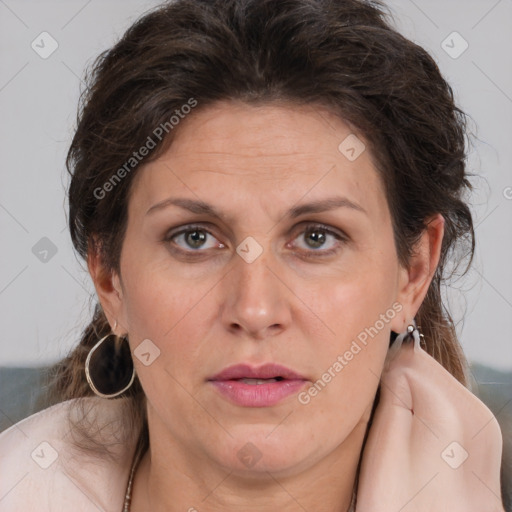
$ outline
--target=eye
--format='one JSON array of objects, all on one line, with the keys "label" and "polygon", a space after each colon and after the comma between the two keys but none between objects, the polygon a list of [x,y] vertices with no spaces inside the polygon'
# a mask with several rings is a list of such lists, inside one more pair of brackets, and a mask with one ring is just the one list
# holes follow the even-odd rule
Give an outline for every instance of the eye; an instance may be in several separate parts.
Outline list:
[{"label": "eye", "polygon": [[207,244],[208,237],[215,238],[208,230],[201,226],[193,226],[187,226],[183,229],[177,232],[172,232],[163,240],[166,242],[172,242],[185,251],[192,252],[196,252],[200,249],[223,248],[226,246],[219,242],[217,244],[213,243]]},{"label": "eye", "polygon": [[[347,241],[347,238],[340,232],[335,231],[321,224],[312,224],[301,230],[299,234],[293,240],[303,241],[303,243],[298,245],[291,243],[286,245],[293,248],[298,247],[305,257],[316,257],[327,256],[336,253],[340,248],[341,243]],[[216,238],[211,233],[211,232],[200,225],[188,225],[177,231],[172,231],[164,238],[164,242],[174,245],[173,249],[193,256],[205,253],[207,249],[222,248],[226,248],[225,244],[219,242],[215,243]],[[209,238],[213,239],[208,243]]]},{"label": "eye", "polygon": [[300,249],[312,254],[307,254],[307,256],[324,256],[333,254],[339,250],[341,243],[346,241],[346,237],[340,233],[320,224],[309,225],[309,226],[301,231],[299,235],[294,240],[304,241],[302,245],[298,244]]}]

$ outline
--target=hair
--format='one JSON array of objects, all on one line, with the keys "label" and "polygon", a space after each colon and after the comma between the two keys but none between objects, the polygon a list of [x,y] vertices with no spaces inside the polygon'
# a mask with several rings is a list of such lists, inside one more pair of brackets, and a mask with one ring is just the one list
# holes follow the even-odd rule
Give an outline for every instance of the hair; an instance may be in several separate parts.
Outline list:
[{"label": "hair", "polygon": [[[249,105],[285,104],[322,106],[338,116],[365,140],[383,184],[392,219],[395,246],[400,264],[406,266],[431,217],[439,213],[446,219],[439,263],[415,320],[425,337],[426,351],[466,387],[467,364],[456,335],[455,326],[442,296],[443,287],[465,261],[464,275],[471,263],[475,247],[472,215],[464,197],[472,188],[466,171],[467,115],[455,104],[453,91],[429,53],[393,28],[393,16],[380,0],[178,0],[165,3],[136,21],[113,47],[97,57],[86,77],[87,88],[82,92],[75,132],[66,161],[71,180],[68,193],[70,234],[75,249],[85,261],[92,250],[101,256],[105,271],[118,273],[132,182],[141,166],[160,156],[170,145],[180,124],[168,123],[171,116],[193,102],[197,105],[189,116],[220,101],[239,101]],[[112,330],[100,305],[96,304],[94,315],[73,352],[54,367],[54,391],[60,400],[92,396],[84,375],[84,363],[91,346]],[[147,433],[144,392],[138,380],[124,396],[130,403],[131,418]],[[155,146],[142,161],[133,162],[133,151],[147,145],[150,138]]]}]

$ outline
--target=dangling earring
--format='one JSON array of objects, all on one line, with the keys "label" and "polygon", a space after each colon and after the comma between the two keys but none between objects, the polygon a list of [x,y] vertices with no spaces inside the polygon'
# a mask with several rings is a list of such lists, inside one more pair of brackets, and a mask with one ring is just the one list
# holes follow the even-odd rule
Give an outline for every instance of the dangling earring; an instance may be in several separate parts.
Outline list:
[{"label": "dangling earring", "polygon": [[407,342],[414,340],[416,347],[426,349],[426,344],[424,336],[420,331],[420,327],[416,325],[416,321],[413,319],[411,323],[408,326],[406,330],[398,335],[393,342],[392,346],[394,352],[401,346],[404,341]]},{"label": "dangling earring", "polygon": [[[128,341],[126,337],[119,337],[113,332],[98,341],[90,351],[85,362],[85,372],[88,384],[94,393],[103,398],[113,398],[123,393],[131,387],[135,377],[135,370],[131,355]],[[117,320],[114,326],[115,331],[117,324]]]}]

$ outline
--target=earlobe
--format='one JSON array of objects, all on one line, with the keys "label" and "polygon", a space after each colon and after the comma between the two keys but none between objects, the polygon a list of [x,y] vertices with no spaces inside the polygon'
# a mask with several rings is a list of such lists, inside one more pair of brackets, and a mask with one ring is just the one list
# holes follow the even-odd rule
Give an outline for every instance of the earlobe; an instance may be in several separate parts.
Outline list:
[{"label": "earlobe", "polygon": [[396,320],[401,322],[401,325],[396,325],[391,328],[396,332],[401,332],[401,328],[406,327],[410,320],[414,318],[422,303],[425,297],[439,262],[444,234],[444,217],[440,214],[436,214],[427,221],[426,227],[414,248],[409,263],[408,268],[401,268],[399,278],[399,288],[397,300],[403,305],[403,316]]}]

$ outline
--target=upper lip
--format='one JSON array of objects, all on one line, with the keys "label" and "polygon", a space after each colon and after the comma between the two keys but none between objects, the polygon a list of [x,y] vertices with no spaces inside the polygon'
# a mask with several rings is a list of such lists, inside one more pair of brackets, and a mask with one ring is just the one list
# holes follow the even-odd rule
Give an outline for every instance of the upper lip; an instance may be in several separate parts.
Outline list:
[{"label": "upper lip", "polygon": [[233,380],[245,378],[258,379],[269,379],[279,377],[283,379],[305,380],[306,378],[284,366],[272,363],[268,363],[257,367],[252,366],[248,364],[238,364],[227,367],[220,372],[209,379],[210,380]]}]

